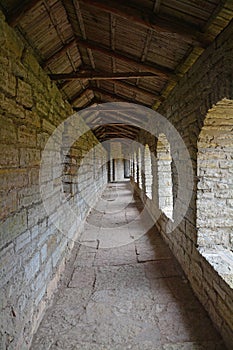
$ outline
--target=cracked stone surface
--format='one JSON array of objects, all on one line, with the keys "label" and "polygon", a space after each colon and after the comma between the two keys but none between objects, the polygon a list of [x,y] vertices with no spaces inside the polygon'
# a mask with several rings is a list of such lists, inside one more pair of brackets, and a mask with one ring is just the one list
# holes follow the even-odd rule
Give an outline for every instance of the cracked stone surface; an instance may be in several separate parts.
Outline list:
[{"label": "cracked stone surface", "polygon": [[[109,185],[97,206],[92,211],[87,220],[87,231],[82,235],[83,244],[77,249],[75,260],[66,276],[70,275],[55,296],[53,304],[47,311],[33,340],[31,350],[122,350],[126,349],[143,350],[225,350],[224,344],[205,311],[194,295],[178,263],[154,227],[143,235],[143,219],[140,223],[141,204],[133,198],[127,183],[117,183]],[[128,223],[133,222],[137,223],[133,226],[134,232],[129,232],[128,228],[121,228]],[[126,244],[120,246],[119,242],[123,243],[123,235],[124,231],[126,235]],[[110,246],[113,241],[116,247],[104,248],[100,246]],[[140,237],[137,241],[131,237]],[[101,232],[104,228],[105,233]]]}]

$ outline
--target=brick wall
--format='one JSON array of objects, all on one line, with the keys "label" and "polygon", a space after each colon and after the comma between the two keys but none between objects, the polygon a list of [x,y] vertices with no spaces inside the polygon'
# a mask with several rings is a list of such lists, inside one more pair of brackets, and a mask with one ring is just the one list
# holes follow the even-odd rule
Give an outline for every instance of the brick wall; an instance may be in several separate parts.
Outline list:
[{"label": "brick wall", "polygon": [[[145,194],[141,192],[141,197],[146,204],[149,211],[154,218],[160,215],[157,225],[161,233],[182,266],[196,294],[206,309],[225,340],[228,347],[232,350],[233,342],[233,288],[232,274],[220,273],[218,268],[219,262],[227,269],[232,263],[231,255],[223,262],[218,253],[214,258],[201,250],[198,246],[199,241],[198,237],[196,205],[197,193],[197,176],[204,172],[204,167],[197,174],[197,166],[198,142],[200,133],[209,110],[217,104],[222,106],[221,113],[227,116],[232,115],[232,104],[229,100],[233,101],[233,40],[233,22],[227,28],[203,54],[194,65],[180,81],[166,101],[159,107],[159,112],[163,115],[176,127],[183,139],[188,149],[194,170],[194,186],[193,195],[185,217],[179,225],[172,233],[168,233],[169,220],[163,213],[158,211],[159,203],[157,190],[158,182],[158,167],[157,160],[152,158],[153,182],[153,200],[145,200]],[[229,142],[232,148],[232,127],[230,136],[226,132],[228,127],[225,122],[223,129],[217,126],[219,132],[214,141],[222,139],[222,152],[228,144],[228,156],[224,155],[225,159],[223,164],[218,163],[218,167],[224,168],[227,175],[228,182],[232,184],[232,149],[229,149]],[[222,217],[223,213],[216,214],[222,223],[229,222],[228,228],[232,226],[232,185],[227,190],[224,199],[227,206],[228,218]],[[152,152],[156,155],[156,140],[152,140],[148,137],[148,133],[141,131],[138,141],[144,144],[148,143]],[[182,197],[177,198],[177,174],[174,164],[172,164],[173,196],[175,201],[179,200],[182,206]],[[232,239],[228,232],[227,236],[223,235],[226,240],[225,246],[232,250]],[[210,214],[214,205],[208,206],[208,200],[201,206]],[[220,189],[223,185],[220,177],[218,182],[219,192],[227,189]],[[202,221],[199,215],[198,223],[199,229]],[[217,112],[215,106],[209,114]],[[139,187],[134,185],[135,191],[140,192]],[[202,189],[200,183],[198,190]],[[202,136],[207,131],[204,129]],[[210,227],[209,232],[214,232]],[[218,176],[215,170],[216,178]]]},{"label": "brick wall", "polygon": [[[4,21],[4,17],[0,13],[0,126],[0,138],[1,160],[0,171],[1,211],[0,234],[0,265],[1,269],[0,282],[0,349],[28,349],[32,335],[38,325],[44,310],[55,289],[69,253],[73,245],[72,241],[55,226],[53,221],[57,213],[56,209],[50,218],[43,205],[40,193],[39,178],[40,164],[43,150],[48,139],[58,125],[73,113],[69,104],[63,100],[60,93],[16,34]],[[53,170],[49,169],[42,180],[42,184],[59,188],[58,184],[62,183],[66,199],[77,218],[77,222],[82,223],[89,209],[89,203],[93,203],[97,196],[106,183],[106,169],[104,162],[107,154],[90,131],[84,134],[72,147],[63,158],[63,174],[60,173],[59,164],[54,163]],[[75,129],[67,130],[65,124],[61,129],[62,139],[69,137],[78,130],[78,136],[87,129],[85,125],[81,120]],[[83,227],[79,225],[69,232],[71,239]],[[54,195],[49,200],[54,209],[59,206]],[[97,150],[94,158],[92,149],[95,145]],[[87,193],[87,189],[89,185],[92,190]],[[95,177],[93,182],[93,169],[95,173]]]}]

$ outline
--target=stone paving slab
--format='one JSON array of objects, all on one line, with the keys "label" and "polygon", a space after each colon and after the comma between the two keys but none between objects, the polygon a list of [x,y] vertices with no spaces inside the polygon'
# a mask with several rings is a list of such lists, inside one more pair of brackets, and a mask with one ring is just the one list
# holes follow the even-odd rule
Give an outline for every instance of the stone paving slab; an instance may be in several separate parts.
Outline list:
[{"label": "stone paving slab", "polygon": [[122,247],[110,249],[99,249],[96,255],[94,263],[95,266],[117,265],[133,264],[137,263],[137,257],[135,253],[135,249],[134,245],[130,244],[132,245],[127,245]]},{"label": "stone paving slab", "polygon": [[[115,237],[110,235],[105,242],[100,233],[105,230],[100,222],[107,226],[107,217],[111,218],[109,226],[113,225],[116,217],[107,215],[103,221],[104,212],[111,209],[111,203],[114,203],[114,209],[121,207],[128,194],[130,201],[132,196],[127,188],[127,184],[111,184],[111,192],[107,191],[103,202],[98,203],[98,208],[102,209],[102,214],[93,209],[88,221],[94,226],[91,230],[89,225],[86,233],[83,237],[83,242],[77,252],[76,259],[71,268],[70,277],[57,293],[52,306],[48,309],[34,338],[31,350],[123,350],[127,349],[138,350],[225,350],[222,340],[212,324],[205,311],[193,293],[179,265],[155,228],[152,228],[138,240],[131,240],[131,244],[119,246],[109,249],[102,249],[100,245],[118,243],[124,231],[114,227]],[[133,221],[133,212],[136,213],[137,203],[133,202],[121,213],[123,223],[128,209],[130,211],[130,217]],[[139,235],[145,223],[141,222],[135,214],[134,231]],[[97,238],[85,243],[84,238],[92,238]],[[126,229],[127,239],[131,235]],[[99,228],[94,227],[98,222]]]},{"label": "stone paving slab", "polygon": [[69,288],[92,288],[95,280],[95,272],[94,268],[86,267],[79,267],[75,269],[73,274],[71,280],[68,285]]}]

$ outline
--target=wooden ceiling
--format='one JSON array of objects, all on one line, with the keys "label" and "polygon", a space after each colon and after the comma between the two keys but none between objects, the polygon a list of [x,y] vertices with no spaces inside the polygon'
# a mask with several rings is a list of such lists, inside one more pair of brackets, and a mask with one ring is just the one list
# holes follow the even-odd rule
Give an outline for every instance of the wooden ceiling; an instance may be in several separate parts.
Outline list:
[{"label": "wooden ceiling", "polygon": [[[233,17],[233,0],[134,0],[130,1],[114,0],[14,0],[0,0],[0,5],[9,24],[14,27],[26,43],[33,51],[40,64],[56,83],[63,95],[71,104],[75,111],[89,106],[105,102],[131,102],[155,109],[165,100],[178,81],[214,39],[229,23]],[[121,135],[118,124],[114,129],[102,128],[102,136],[98,133],[99,139],[104,139],[103,133],[117,136]],[[131,136],[131,129],[125,127],[125,135]]]}]

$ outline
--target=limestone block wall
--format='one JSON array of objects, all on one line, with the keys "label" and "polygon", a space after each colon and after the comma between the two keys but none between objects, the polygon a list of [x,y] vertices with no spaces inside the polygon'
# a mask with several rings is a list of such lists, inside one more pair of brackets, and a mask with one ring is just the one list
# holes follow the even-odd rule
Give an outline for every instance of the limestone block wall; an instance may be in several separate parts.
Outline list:
[{"label": "limestone block wall", "polygon": [[[62,159],[64,172],[60,173],[58,161],[50,159],[53,163],[52,172],[49,166],[41,179],[44,188],[53,186],[54,195],[47,198],[54,210],[53,214],[49,216],[44,207],[40,194],[39,175],[42,155],[47,141],[58,125],[73,113],[70,105],[62,99],[61,95],[55,84],[51,81],[14,31],[5,23],[4,16],[0,14],[0,145],[1,152],[0,173],[1,222],[0,228],[0,349],[28,349],[32,336],[55,289],[69,253],[73,245],[71,238],[76,238],[76,233],[82,229],[82,223],[89,209],[89,202],[93,203],[106,182],[106,168],[104,163],[100,164],[106,157],[106,153],[92,133],[86,134],[70,149]],[[78,225],[72,227],[68,236],[60,231],[54,224],[54,218],[60,219],[62,225],[66,221],[64,217],[58,217],[60,203],[59,199],[62,193],[76,216]],[[65,125],[59,130],[61,140],[71,136],[77,129],[66,130]],[[78,127],[79,136],[86,128],[84,122],[80,121]],[[91,150],[96,145],[99,154],[95,158]],[[62,154],[65,149],[57,151],[56,155]],[[79,174],[80,162],[85,159]],[[92,175],[94,167],[95,173],[94,182]],[[85,195],[80,195],[81,191],[85,191]]]},{"label": "limestone block wall", "polygon": [[150,199],[152,199],[152,185],[153,181],[152,168],[152,163],[150,150],[148,145],[147,144],[143,150],[144,167],[143,171],[144,170],[143,178],[144,176],[143,182],[145,185],[144,192],[145,190],[146,196]]},{"label": "limestone block wall", "polygon": [[198,245],[208,248],[228,248],[233,250],[233,170],[233,101],[224,99],[211,109],[206,116],[202,130],[199,137],[198,146],[197,169],[198,180],[197,207]]},{"label": "limestone block wall", "polygon": [[165,135],[159,135],[157,146],[157,155],[158,177],[158,194],[159,208],[165,213],[167,217],[172,218],[173,214],[173,197],[172,186],[171,163],[172,160],[170,150],[170,145],[167,140]]},{"label": "limestone block wall", "polygon": [[[165,102],[159,107],[159,112],[166,117],[176,127],[183,139],[188,149],[193,166],[194,174],[194,186],[192,199],[183,220],[172,233],[168,233],[169,219],[161,212],[157,225],[164,238],[181,264],[196,294],[206,309],[225,340],[230,350],[233,346],[233,303],[232,274],[227,276],[219,272],[215,263],[218,252],[213,262],[198,246],[199,242],[198,237],[199,231],[197,227],[197,191],[202,188],[198,183],[198,177],[202,174],[197,172],[198,139],[208,112],[214,105],[220,103],[223,107],[222,112],[225,116],[229,115],[229,100],[233,100],[233,91],[232,87],[233,75],[232,69],[233,65],[233,24],[232,22],[198,60],[182,79]],[[220,191],[226,191],[224,199],[226,201],[229,215],[225,219],[220,212],[218,217],[227,227],[231,227],[232,209],[231,205],[232,187]],[[232,181],[232,153],[228,146],[227,157],[224,153],[224,161],[221,166],[221,159],[218,163],[218,167],[228,174],[226,180]],[[154,189],[152,202],[147,199],[146,203],[152,216],[158,217],[158,194]],[[226,131],[228,127],[225,123],[217,138],[222,139],[222,151],[232,137],[226,136]],[[173,192],[174,200],[177,200],[177,174],[173,164],[172,169]],[[158,180],[157,165],[153,169],[153,187]],[[223,242],[232,250],[231,236],[223,234],[227,241]],[[224,262],[226,269],[232,265],[232,258],[228,257]],[[205,210],[211,214],[213,206],[208,206],[208,201],[205,201]],[[139,142],[147,143],[147,135],[141,135]],[[219,189],[224,186],[220,177],[218,183]],[[213,201],[217,192],[210,194]],[[202,221],[199,216],[198,224],[199,228]],[[178,199],[182,206],[182,197]],[[140,194],[144,199],[144,193]],[[209,231],[214,232],[211,227]],[[213,170],[217,177],[216,171]]]}]

